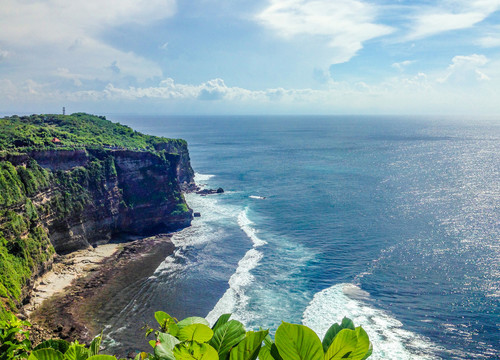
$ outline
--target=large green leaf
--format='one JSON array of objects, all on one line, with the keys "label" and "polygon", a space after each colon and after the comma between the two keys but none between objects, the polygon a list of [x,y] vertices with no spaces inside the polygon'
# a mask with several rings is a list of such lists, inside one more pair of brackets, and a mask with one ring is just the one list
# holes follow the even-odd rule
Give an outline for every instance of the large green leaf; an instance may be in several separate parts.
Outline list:
[{"label": "large green leaf", "polygon": [[288,360],[323,360],[323,352],[321,342],[319,338],[314,331],[304,325],[292,324],[284,322],[277,328],[275,339],[276,346],[282,358]]},{"label": "large green leaf", "polygon": [[349,359],[356,360],[362,360],[370,349],[370,341],[368,336],[366,332],[361,327],[357,327],[355,330],[357,338],[357,342],[356,349],[349,355]]},{"label": "large green leaf", "polygon": [[72,344],[65,353],[64,355],[64,359],[67,360],[85,360],[89,357],[89,353],[85,346],[78,344]]},{"label": "large green leaf", "polygon": [[173,352],[173,348],[180,342],[177,338],[169,334],[163,333],[159,333],[156,344],[154,348],[154,354],[160,359],[176,360]]},{"label": "large green leaf", "polygon": [[229,318],[230,318],[231,314],[222,314],[218,319],[212,328],[213,331],[216,332],[217,328],[223,325],[228,322]]},{"label": "large green leaf", "polygon": [[49,348],[44,348],[46,349],[40,349],[32,351],[32,352],[28,358],[28,360],[63,360],[64,356],[60,351]]},{"label": "large green leaf", "polygon": [[341,328],[344,329],[348,329],[355,330],[355,328],[354,324],[352,320],[346,317],[344,317],[341,324]]},{"label": "large green leaf", "polygon": [[255,360],[259,354],[261,347],[263,341],[268,334],[268,330],[255,332],[251,331],[247,332],[245,338],[235,347],[230,351],[230,360]]},{"label": "large green leaf", "polygon": [[171,334],[174,336],[176,336],[178,332],[178,327],[174,318],[165,312],[161,311],[157,311],[154,315],[156,319],[162,330]]},{"label": "large green leaf", "polygon": [[210,326],[209,322],[205,319],[201,317],[188,317],[178,322],[177,325],[179,329],[179,330],[186,326],[194,324],[203,324],[209,327]]},{"label": "large green leaf", "polygon": [[362,359],[362,360],[366,360],[368,357],[372,355],[373,349],[372,343],[370,342],[369,348],[367,352]]},{"label": "large green leaf", "polygon": [[324,360],[333,360],[340,359],[347,355],[356,349],[357,343],[357,335],[355,330],[347,329],[342,329],[336,336],[324,356]]},{"label": "large green leaf", "polygon": [[353,330],[355,330],[354,324],[351,320],[346,317],[344,317],[340,325],[336,323],[331,326],[326,333],[324,337],[322,342],[323,350],[326,353],[337,333],[341,331],[341,330],[345,328]]},{"label": "large green leaf", "polygon": [[110,355],[94,355],[90,357],[89,356],[88,360],[116,360],[118,359],[114,356]]},{"label": "large green leaf", "polygon": [[217,327],[212,338],[209,343],[213,347],[217,350],[220,359],[225,359],[227,358],[232,347],[236,346],[237,344],[245,338],[245,330],[243,324],[238,321],[234,320],[230,320],[224,324]]},{"label": "large green leaf", "polygon": [[328,329],[323,339],[322,343],[323,351],[326,353],[337,333],[341,331],[342,329],[340,325],[336,323],[335,323]]},{"label": "large green leaf", "polygon": [[89,352],[89,357],[96,355],[99,353],[101,343],[102,339],[102,331],[101,334],[95,337],[92,341],[90,345],[88,350]]},{"label": "large green leaf", "polygon": [[218,355],[216,350],[207,343],[200,344],[196,342],[184,342],[175,346],[173,351],[175,356],[175,360],[219,360]]},{"label": "large green leaf", "polygon": [[260,349],[258,357],[259,357],[259,360],[275,360],[271,354],[270,349],[272,348],[269,346],[262,346]]},{"label": "large green leaf", "polygon": [[184,341],[196,341],[202,343],[207,342],[211,339],[213,335],[213,331],[206,325],[197,323],[190,325],[186,326],[180,329],[177,336],[179,340]]},{"label": "large green leaf", "polygon": [[70,345],[67,341],[59,339],[52,339],[43,342],[36,346],[34,349],[35,350],[47,348],[51,348],[55,350],[57,350],[64,354],[68,349]]}]

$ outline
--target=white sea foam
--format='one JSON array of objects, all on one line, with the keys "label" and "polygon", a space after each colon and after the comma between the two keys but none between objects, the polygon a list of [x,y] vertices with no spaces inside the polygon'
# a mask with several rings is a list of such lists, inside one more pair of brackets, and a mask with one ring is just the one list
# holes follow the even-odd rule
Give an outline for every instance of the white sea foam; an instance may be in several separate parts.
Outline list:
[{"label": "white sea foam", "polygon": [[316,293],[303,315],[303,324],[313,329],[322,338],[328,329],[333,323],[341,321],[344,316],[350,317],[356,326],[362,326],[368,334],[374,348],[373,355],[369,358],[374,360],[381,359],[407,360],[414,359],[432,359],[436,358],[428,354],[435,346],[423,337],[402,328],[402,323],[384,311],[372,307],[363,301],[369,298],[369,294],[353,284],[337,284],[320,292]]},{"label": "white sea foam", "polygon": [[195,173],[194,178],[195,181],[198,185],[198,183],[203,181],[207,181],[214,177],[215,177],[215,175],[205,174]]},{"label": "white sea foam", "polygon": [[253,222],[247,218],[248,207],[245,210],[240,212],[238,216],[238,223],[240,227],[251,240],[253,244],[253,248],[249,250],[239,262],[236,271],[229,279],[229,287],[224,294],[219,300],[215,306],[206,317],[209,322],[215,323],[219,316],[225,313],[232,313],[234,318],[244,322],[250,315],[246,309],[249,298],[246,294],[246,288],[253,283],[254,279],[251,271],[257,267],[263,255],[257,248],[268,243],[261,239],[256,235],[257,231],[252,227]]},{"label": "white sea foam", "polygon": [[248,197],[254,199],[258,199],[262,200],[266,199],[266,197],[255,195],[251,195]]},{"label": "white sea foam", "polygon": [[228,205],[221,206],[217,197],[203,197],[193,193],[189,193],[184,195],[187,202],[194,211],[201,213],[201,217],[193,219],[191,226],[184,229],[173,234],[171,239],[176,248],[172,255],[168,256],[158,267],[150,279],[154,279],[162,273],[174,272],[190,265],[185,255],[185,250],[190,247],[197,246],[202,246],[209,243],[216,243],[219,239],[223,238],[224,233],[224,229],[219,226],[220,223],[229,222],[235,222],[238,211],[235,207]]},{"label": "white sea foam", "polygon": [[258,247],[267,244],[267,242],[257,237],[256,233],[257,233],[256,229],[251,225],[255,225],[254,224],[251,220],[248,219],[247,214],[248,208],[246,208],[245,211],[241,211],[238,216],[238,224],[248,237],[252,240],[253,244],[254,247]]}]

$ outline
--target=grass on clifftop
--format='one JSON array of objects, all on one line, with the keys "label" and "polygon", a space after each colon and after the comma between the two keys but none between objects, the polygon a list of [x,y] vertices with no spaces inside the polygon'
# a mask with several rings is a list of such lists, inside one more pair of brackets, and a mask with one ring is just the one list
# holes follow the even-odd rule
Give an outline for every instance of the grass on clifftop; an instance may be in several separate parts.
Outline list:
[{"label": "grass on clifftop", "polygon": [[[142,134],[127,126],[109,121],[103,116],[96,116],[83,113],[77,113],[69,115],[58,115],[48,114],[25,116],[11,116],[0,119],[0,150],[19,151],[26,151],[44,149],[69,148],[103,146],[133,149],[154,149],[156,144],[173,142],[177,145],[185,145],[185,140],[176,140]],[[53,142],[54,138],[58,138],[59,142]]]}]

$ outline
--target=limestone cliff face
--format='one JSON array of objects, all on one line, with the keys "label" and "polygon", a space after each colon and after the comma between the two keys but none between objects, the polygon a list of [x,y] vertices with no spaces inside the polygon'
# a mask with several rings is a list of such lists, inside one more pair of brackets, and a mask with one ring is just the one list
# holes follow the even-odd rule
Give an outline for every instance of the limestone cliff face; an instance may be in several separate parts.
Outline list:
[{"label": "limestone cliff face", "polygon": [[[92,245],[106,243],[114,236],[122,233],[144,235],[159,231],[169,231],[189,226],[192,218],[192,210],[188,208],[181,191],[181,187],[187,189],[194,183],[187,148],[182,152],[176,150],[173,155],[166,146],[163,153],[155,152],[124,150],[55,150],[29,153],[29,157],[35,159],[39,165],[52,171],[54,175],[53,186],[32,198],[34,205],[48,209],[40,219],[48,230],[49,238],[57,253],[67,253]],[[59,206],[67,210],[63,213],[58,209]],[[17,161],[27,160],[24,156]]]}]

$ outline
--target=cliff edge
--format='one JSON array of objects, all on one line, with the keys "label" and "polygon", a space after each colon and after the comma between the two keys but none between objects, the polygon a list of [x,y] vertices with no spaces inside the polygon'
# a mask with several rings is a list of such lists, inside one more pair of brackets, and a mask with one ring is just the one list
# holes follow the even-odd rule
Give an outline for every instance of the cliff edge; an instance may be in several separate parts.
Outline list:
[{"label": "cliff edge", "polygon": [[25,301],[33,280],[51,266],[54,253],[64,254],[93,245],[105,243],[121,233],[141,235],[178,229],[190,225],[192,214],[181,191],[192,189],[194,185],[187,144],[184,140],[162,138],[141,134],[128,127],[110,122],[104,118],[81,113],[70,115],[34,115],[27,117],[0,118],[0,316],[6,311],[14,311]]}]

